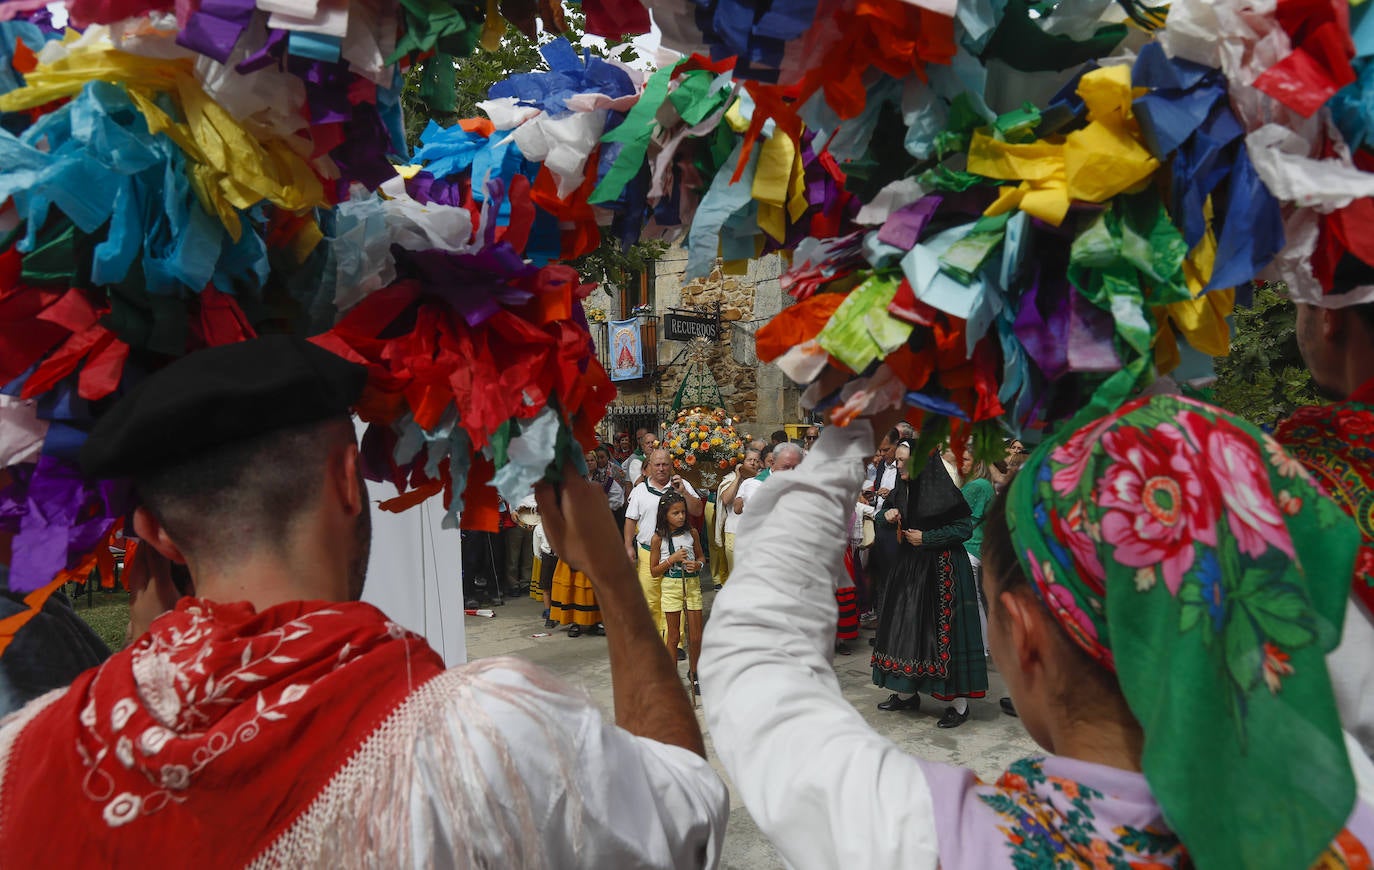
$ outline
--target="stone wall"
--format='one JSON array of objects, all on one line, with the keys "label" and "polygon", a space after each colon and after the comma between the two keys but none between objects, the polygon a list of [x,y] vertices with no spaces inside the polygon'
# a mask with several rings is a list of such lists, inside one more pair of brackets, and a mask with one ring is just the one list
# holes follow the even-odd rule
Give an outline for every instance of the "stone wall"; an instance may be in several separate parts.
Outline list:
[{"label": "stone wall", "polygon": [[[670,404],[692,361],[700,360],[710,369],[719,387],[727,410],[749,434],[762,435],[803,419],[799,405],[800,391],[773,365],[757,363],[750,346],[737,352],[733,345],[742,332],[751,333],[794,300],[781,291],[780,277],[785,264],[777,254],[749,261],[741,274],[734,274],[718,264],[707,277],[687,282],[683,280],[688,258],[684,249],[675,245],[657,264],[653,297],[655,312],[660,317],[670,309],[697,309],[706,314],[719,302],[723,321],[720,340],[711,343],[659,341],[658,362],[665,370],[657,391],[649,380],[620,383],[618,402],[633,404],[656,402]],[[618,290],[602,285],[589,299],[587,304],[604,310],[612,317],[619,315]]]}]

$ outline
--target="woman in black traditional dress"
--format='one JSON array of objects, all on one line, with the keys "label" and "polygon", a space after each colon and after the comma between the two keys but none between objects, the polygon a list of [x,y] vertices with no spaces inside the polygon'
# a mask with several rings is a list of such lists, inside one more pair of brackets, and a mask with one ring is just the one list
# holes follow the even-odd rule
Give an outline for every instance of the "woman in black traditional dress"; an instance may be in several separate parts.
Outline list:
[{"label": "woman in black traditional dress", "polygon": [[971,510],[936,453],[932,453],[916,478],[900,483],[884,512],[884,530],[899,537],[896,559],[889,574],[871,663],[874,684],[894,690],[887,700],[877,705],[882,710],[919,709],[921,691],[951,703],[937,724],[943,728],[959,727],[968,717],[967,699],[983,697],[987,689],[987,675],[972,568],[963,544],[972,534]]}]

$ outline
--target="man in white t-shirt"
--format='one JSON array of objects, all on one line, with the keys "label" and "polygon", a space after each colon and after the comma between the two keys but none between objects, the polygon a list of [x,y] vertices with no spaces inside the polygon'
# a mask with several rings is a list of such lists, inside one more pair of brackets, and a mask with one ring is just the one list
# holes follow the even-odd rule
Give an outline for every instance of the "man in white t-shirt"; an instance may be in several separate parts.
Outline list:
[{"label": "man in white t-shirt", "polygon": [[671,460],[666,450],[656,449],[648,454],[646,479],[633,487],[627,501],[624,534],[625,548],[630,559],[637,562],[640,581],[651,613],[661,633],[666,627],[661,610],[661,578],[654,578],[650,569],[651,561],[646,554],[655,532],[660,498],[672,489],[684,496],[690,516],[700,516],[704,509],[704,501],[693,487],[679,476],[673,474]]}]

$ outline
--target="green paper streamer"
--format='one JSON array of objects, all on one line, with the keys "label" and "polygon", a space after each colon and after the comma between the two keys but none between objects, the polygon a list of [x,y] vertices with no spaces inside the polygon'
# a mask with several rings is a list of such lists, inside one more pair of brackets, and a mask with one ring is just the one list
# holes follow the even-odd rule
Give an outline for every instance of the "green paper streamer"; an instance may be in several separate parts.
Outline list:
[{"label": "green paper streamer", "polygon": [[453,113],[456,109],[456,72],[453,56],[446,53],[437,53],[425,62],[419,90],[420,97],[431,110],[438,113]]},{"label": "green paper streamer", "polygon": [[36,243],[32,251],[22,257],[21,278],[28,285],[39,287],[68,287],[89,285],[88,274],[82,267],[91,261],[92,252],[89,238],[80,233],[72,223],[65,218],[53,216],[37,235]]},{"label": "green paper streamer", "polygon": [[1011,211],[998,216],[981,218],[969,233],[949,248],[939,259],[942,271],[966,286],[972,284],[975,276],[987,260],[1004,241],[1006,225],[1012,215]]},{"label": "green paper streamer", "polygon": [[619,126],[605,134],[601,141],[605,143],[618,142],[624,145],[610,169],[597,185],[588,199],[592,205],[612,202],[619,197],[628,183],[637,175],[644,163],[655,124],[655,116],[667,97],[668,89],[673,73],[686,59],[682,59],[671,65],[658,70],[649,78],[642,95]]},{"label": "green paper streamer", "polygon": [[668,95],[668,99],[686,125],[695,126],[717,111],[730,99],[732,92],[731,88],[725,87],[718,90],[713,94],[710,89],[717,76],[705,70],[694,70],[686,73],[680,78],[677,87]]},{"label": "green paper streamer", "polygon": [[904,345],[912,332],[912,325],[889,315],[887,310],[897,291],[900,276],[874,275],[854,289],[841,304],[817,338],[818,344],[829,353],[856,372],[863,372],[874,362]]}]

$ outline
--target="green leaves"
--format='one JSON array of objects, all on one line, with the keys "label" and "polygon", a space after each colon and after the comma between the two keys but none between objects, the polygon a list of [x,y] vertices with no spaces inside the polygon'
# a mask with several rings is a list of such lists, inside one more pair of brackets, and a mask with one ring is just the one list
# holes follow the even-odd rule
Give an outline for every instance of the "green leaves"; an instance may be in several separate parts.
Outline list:
[{"label": "green leaves", "polygon": [[1277,645],[1288,651],[1308,646],[1316,640],[1317,632],[1308,604],[1296,588],[1288,584],[1274,583],[1241,600],[1261,631]]},{"label": "green leaves", "polygon": [[[1180,588],[1177,596],[1181,608],[1179,629],[1181,634],[1195,629],[1207,616],[1208,605],[1204,598],[1201,584],[1195,577],[1189,576]],[[1212,639],[1212,631],[1204,632],[1203,638],[1204,644],[1210,646]]]},{"label": "green leaves", "polygon": [[1255,291],[1253,306],[1245,309],[1237,308],[1233,318],[1234,330],[1230,356],[1216,359],[1217,380],[1212,399],[1215,403],[1257,424],[1268,425],[1291,414],[1297,406],[1320,403],[1296,343],[1295,307],[1272,286],[1267,285]]}]

